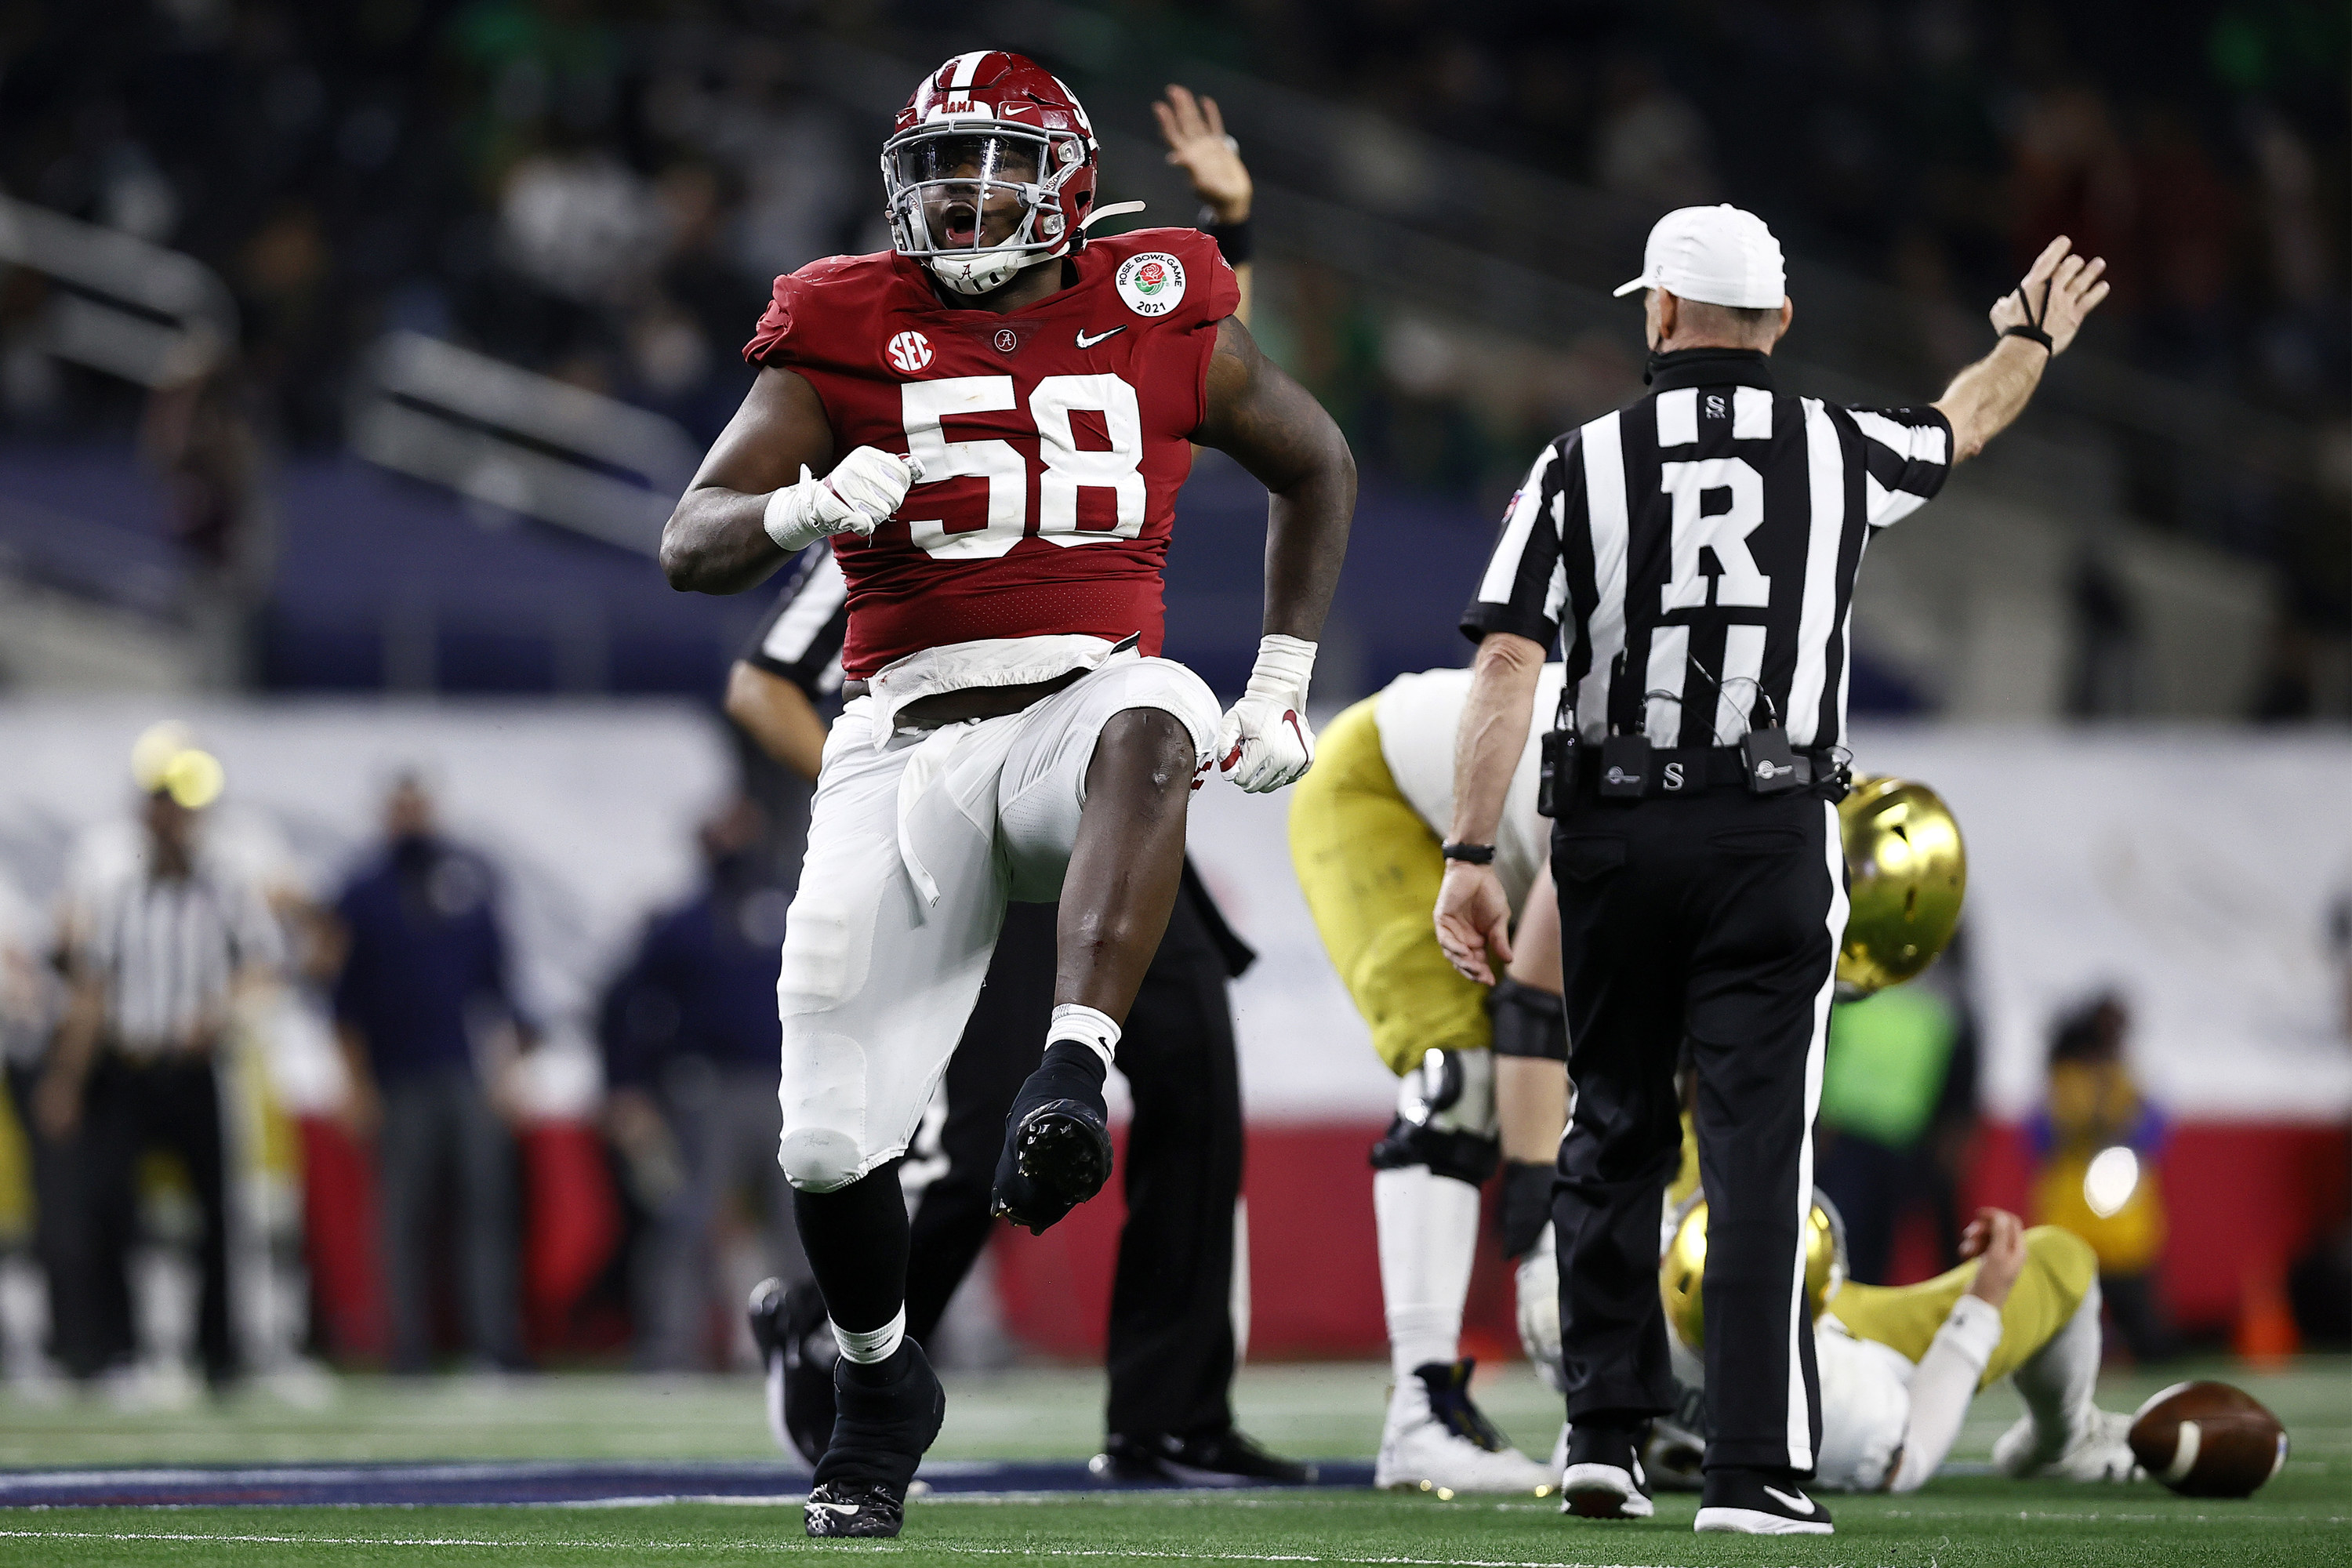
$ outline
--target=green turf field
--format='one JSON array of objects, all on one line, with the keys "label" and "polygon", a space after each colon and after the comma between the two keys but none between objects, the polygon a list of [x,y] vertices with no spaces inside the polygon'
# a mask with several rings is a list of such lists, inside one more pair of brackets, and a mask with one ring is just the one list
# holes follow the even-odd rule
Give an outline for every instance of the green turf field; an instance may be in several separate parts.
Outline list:
[{"label": "green turf field", "polygon": [[[2181,1500],[2150,1484],[2109,1489],[1949,1478],[1906,1499],[1831,1499],[1840,1532],[1827,1541],[1759,1541],[1690,1535],[1691,1499],[1662,1498],[1659,1521],[1644,1525],[1570,1523],[1547,1503],[1467,1503],[1370,1494],[1147,1495],[917,1501],[899,1542],[815,1545],[802,1538],[793,1507],[683,1504],[647,1508],[0,1510],[0,1563],[50,1565],[369,1563],[711,1564],[772,1561],[776,1552],[856,1552],[914,1563],[976,1563],[1013,1555],[1052,1561],[1517,1564],[2214,1564],[2235,1568],[2352,1563],[2352,1362],[2332,1359],[2263,1376],[2221,1367],[2190,1368],[2246,1385],[2286,1420],[2295,1446],[2286,1472],[2251,1502]],[[225,1407],[134,1416],[88,1405],[0,1404],[0,1460],[14,1466],[445,1458],[757,1458],[766,1447],[750,1380],[660,1383],[602,1376],[558,1376],[503,1384],[400,1386],[345,1379],[324,1407],[301,1410],[258,1392]],[[952,1458],[1084,1455],[1097,1434],[1099,1379],[1087,1373],[1026,1372],[951,1383],[950,1425],[938,1452]],[[1252,1368],[1238,1391],[1244,1423],[1279,1448],[1337,1457],[1367,1455],[1376,1440],[1382,1369],[1351,1366]],[[1484,1403],[1526,1447],[1548,1447],[1553,1406],[1520,1369],[1509,1369],[1480,1391]],[[1979,1461],[2016,1408],[2004,1390],[1979,1399],[1956,1458]],[[2102,1389],[2103,1404],[2128,1408],[2163,1380],[2127,1376]]]}]

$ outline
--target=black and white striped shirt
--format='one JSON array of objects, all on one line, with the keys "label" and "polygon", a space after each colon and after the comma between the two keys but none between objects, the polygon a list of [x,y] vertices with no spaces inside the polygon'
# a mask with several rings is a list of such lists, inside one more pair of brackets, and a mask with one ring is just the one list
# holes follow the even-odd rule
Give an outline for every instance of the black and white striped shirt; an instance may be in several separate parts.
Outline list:
[{"label": "black and white striped shirt", "polygon": [[844,681],[841,656],[848,626],[845,580],[829,544],[822,542],[809,547],[788,567],[785,583],[770,611],[750,638],[740,657],[747,663],[794,684],[816,704],[837,695]]},{"label": "black and white striped shirt", "polygon": [[143,863],[127,868],[99,889],[87,906],[87,925],[79,953],[81,971],[103,986],[107,1036],[124,1054],[144,1057],[181,1048],[197,1033],[225,1025],[233,984],[247,970],[281,962],[281,933],[257,887],[223,867],[202,863],[186,877],[153,876]]},{"label": "black and white striped shirt", "polygon": [[1462,626],[1474,642],[1495,631],[1564,645],[1579,728],[1588,736],[1641,731],[1658,746],[1734,745],[1748,729],[1784,721],[1792,745],[1809,750],[1843,743],[1851,647],[1847,628],[1855,578],[1870,533],[1907,515],[1935,495],[1950,469],[1951,429],[1935,408],[1851,409],[1773,392],[1765,354],[1705,348],[1662,356],[1648,397],[1569,432],[1542,451],[1507,512],[1496,549]]}]

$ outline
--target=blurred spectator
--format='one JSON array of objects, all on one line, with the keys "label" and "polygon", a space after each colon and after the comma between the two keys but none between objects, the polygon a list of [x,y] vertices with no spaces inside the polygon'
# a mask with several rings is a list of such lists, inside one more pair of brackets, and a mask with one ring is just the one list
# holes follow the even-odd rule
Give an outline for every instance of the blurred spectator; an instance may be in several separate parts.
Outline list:
[{"label": "blurred spectator", "polygon": [[198,849],[198,813],[219,793],[218,765],[205,756],[204,771],[175,773],[143,800],[142,853],[86,892],[70,953],[71,990],[64,1020],[32,1098],[38,1134],[59,1146],[58,1208],[55,1351],[68,1373],[84,1378],[127,1364],[136,1349],[126,1262],[139,1229],[139,1175],[144,1156],[159,1150],[177,1158],[197,1207],[199,1278],[198,1344],[207,1382],[219,1391],[241,1372],[230,1319],[228,1221],[219,1062],[239,999],[280,963],[280,935],[257,885]]},{"label": "blurred spectator", "polygon": [[1815,1180],[1836,1205],[1846,1226],[1852,1278],[1871,1284],[1889,1285],[1896,1236],[1903,1219],[1924,1205],[1936,1229],[1937,1270],[1958,1265],[1961,1220],[1957,1200],[1958,1169],[1976,1118],[1977,1028],[1966,994],[1966,945],[1958,937],[1936,967],[1918,979],[1835,1007],[1823,1067]]},{"label": "blurred spectator", "polygon": [[499,241],[505,259],[524,276],[551,292],[582,303],[607,303],[622,296],[625,285],[649,267],[658,247],[660,215],[647,184],[610,155],[596,150],[566,153],[539,153],[519,161],[508,174],[499,207]]},{"label": "blurred spectator", "polygon": [[2137,710],[2141,686],[2142,627],[2127,589],[2117,574],[2111,554],[2092,542],[2079,552],[2070,587],[2074,613],[2073,647],[2065,712],[2078,718],[2126,716]]},{"label": "blurred spectator", "polygon": [[[782,1125],[777,1092],[781,1039],[775,996],[787,897],[761,875],[757,849],[766,825],[757,805],[738,796],[700,828],[705,883],[689,900],[655,916],[603,1005],[601,1032],[610,1090],[607,1122],[652,1227],[636,1261],[637,1362],[649,1370],[688,1370],[710,1366],[713,1323],[734,1329],[747,1285],[771,1273],[795,1284],[807,1278],[776,1152]],[[743,1280],[722,1277],[725,1233],[738,1195],[750,1199],[761,1256]]]},{"label": "blurred spectator", "polygon": [[425,783],[412,773],[396,781],[384,805],[385,844],[351,879],[335,902],[345,950],[333,996],[337,1032],[350,1080],[346,1121],[354,1135],[377,1141],[394,1371],[419,1373],[430,1365],[436,1199],[446,1184],[467,1348],[475,1364],[507,1370],[520,1367],[516,1271],[518,1225],[514,1153],[500,1092],[502,1043],[528,1049],[534,1033],[511,994],[493,869],[481,856],[440,836]]},{"label": "blurred spectator", "polygon": [[2147,1363],[2168,1357],[2173,1336],[2157,1299],[2155,1274],[2166,1240],[2166,1216],[2157,1173],[2167,1127],[2160,1112],[2142,1097],[2126,1060],[2130,1016],[2120,998],[2108,992],[2059,1020],[2053,1036],[2045,1106],[2030,1119],[2029,1129],[2041,1165],[2034,1190],[2034,1218],[2073,1231],[2090,1243],[2098,1258],[2102,1289],[2115,1328],[2137,1361]]},{"label": "blurred spectator", "polygon": [[1648,198],[1665,207],[1698,205],[1715,199],[1717,185],[1710,163],[1706,124],[1691,103],[1664,85],[1646,60],[1624,57],[1611,66],[1603,111],[1596,140],[1595,172],[1604,189]]},{"label": "blurred spectator", "polygon": [[[0,1069],[5,1069],[5,1102],[0,1109],[0,1256],[29,1254],[53,1291],[58,1277],[51,1261],[58,1253],[57,1178],[49,1171],[58,1146],[41,1132],[31,1112],[34,1092],[55,1017],[56,975],[38,914],[5,872],[0,872]],[[31,1375],[47,1347],[9,1342],[0,1324],[0,1368],[12,1381]],[[53,1292],[48,1305],[52,1325],[58,1320]],[[52,1195],[48,1210],[41,1205],[44,1192]]]}]

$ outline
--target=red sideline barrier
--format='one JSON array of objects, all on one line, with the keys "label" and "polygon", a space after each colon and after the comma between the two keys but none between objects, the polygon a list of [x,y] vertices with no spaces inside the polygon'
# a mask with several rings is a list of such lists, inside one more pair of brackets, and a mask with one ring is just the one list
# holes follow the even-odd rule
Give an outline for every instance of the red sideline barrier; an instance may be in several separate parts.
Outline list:
[{"label": "red sideline barrier", "polygon": [[351,1137],[341,1121],[322,1117],[303,1117],[298,1121],[303,1154],[305,1241],[316,1331],[322,1349],[341,1359],[379,1360],[389,1352],[389,1326],[383,1292],[374,1163]]},{"label": "red sideline barrier", "polygon": [[[2325,1226],[2342,1224],[2347,1203],[2347,1136],[2345,1129],[2301,1123],[2184,1122],[2176,1124],[2159,1156],[2158,1169],[2168,1222],[2168,1243],[2160,1271],[2161,1294],[2178,1326],[2193,1332],[2227,1329],[2233,1325],[2247,1289],[2276,1284]],[[2033,1160],[2024,1131],[2018,1126],[1986,1123],[1979,1130],[1973,1150],[1967,1200],[2029,1212]]]},{"label": "red sideline barrier", "polygon": [[[2230,1329],[2248,1291],[2274,1283],[2323,1226],[2342,1221],[2347,1200],[2347,1142],[2344,1130],[2297,1123],[2193,1122],[2177,1124],[2158,1166],[2171,1226],[2161,1285],[2179,1326],[2194,1332]],[[1269,1358],[1379,1354],[1384,1342],[1366,1151],[1382,1128],[1370,1123],[1256,1125],[1248,1134],[1252,1353]],[[576,1306],[621,1240],[620,1209],[595,1129],[583,1123],[542,1123],[521,1139],[528,1221],[523,1254],[526,1326],[535,1352],[580,1349]],[[307,1243],[321,1342],[333,1355],[374,1360],[386,1350],[372,1161],[363,1158],[337,1121],[304,1119]],[[997,1257],[1007,1325],[1033,1350],[1083,1360],[1101,1354],[1122,1201],[1116,1177],[1110,1190],[1041,1237],[1000,1230]],[[2033,1165],[2021,1128],[1985,1123],[1973,1145],[1966,1200],[2026,1210]],[[1486,1357],[1511,1354],[1516,1344],[1509,1273],[1485,1226],[1465,1327],[1466,1351]],[[1925,1254],[1905,1247],[1906,1274],[1924,1272]]]},{"label": "red sideline barrier", "polygon": [[[2347,1138],[2343,1129],[2296,1123],[2177,1123],[2159,1165],[2171,1227],[2160,1283],[2179,1327],[2196,1333],[2229,1330],[2249,1286],[2277,1279],[2325,1224],[2342,1221],[2347,1199]],[[1266,1358],[1379,1354],[1385,1347],[1366,1152],[1382,1124],[1258,1125],[1250,1129],[1245,1187],[1250,1216],[1254,1354]],[[1109,1190],[1041,1237],[1001,1231],[996,1257],[1007,1325],[1026,1346],[1047,1354],[1089,1360],[1101,1354],[1117,1236],[1125,1213],[1116,1176]],[[2021,1128],[1986,1122],[1975,1139],[1965,1201],[2028,1211],[2033,1163]],[[1511,1282],[1486,1226],[1465,1320],[1465,1352],[1485,1357],[1517,1353]],[[1898,1247],[1902,1279],[1929,1272],[1924,1248]]]},{"label": "red sideline barrier", "polygon": [[[610,1260],[622,1237],[621,1212],[597,1129],[587,1123],[553,1121],[530,1125],[518,1139],[525,1219],[520,1262],[525,1342],[534,1355],[574,1349],[575,1310],[587,1289]],[[320,1346],[337,1359],[379,1361],[390,1349],[383,1280],[374,1161],[336,1120],[310,1116],[299,1122],[305,1165],[306,1247]]]},{"label": "red sideline barrier", "polygon": [[[1265,1358],[1380,1355],[1385,1345],[1367,1152],[1386,1123],[1255,1125],[1249,1130],[1244,1186],[1249,1218],[1252,1293],[1251,1354]],[[1033,1351],[1076,1359],[1096,1359],[1102,1353],[1118,1235],[1126,1215],[1118,1175],[1103,1194],[1039,1237],[1006,1227],[996,1241],[999,1287],[1008,1326]],[[1488,1358],[1517,1353],[1510,1276],[1488,1226],[1485,1226],[1465,1320],[1465,1352]],[[1124,1134],[1115,1133],[1124,1171]]]}]

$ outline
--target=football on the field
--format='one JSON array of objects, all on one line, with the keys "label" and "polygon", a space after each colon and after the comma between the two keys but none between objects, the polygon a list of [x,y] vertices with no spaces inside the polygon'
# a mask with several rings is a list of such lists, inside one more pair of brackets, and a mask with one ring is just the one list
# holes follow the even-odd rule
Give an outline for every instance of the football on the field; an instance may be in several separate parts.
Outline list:
[{"label": "football on the field", "polygon": [[2144,1470],[2179,1494],[2194,1497],[2244,1498],[2264,1485],[2283,1466],[2290,1446],[2284,1429],[2269,1410],[2242,1390],[2221,1382],[2199,1381],[2177,1384],[2155,1394],[2137,1411],[2127,1438],[2136,1458]]}]

